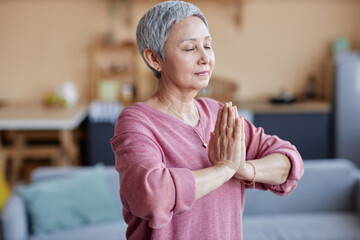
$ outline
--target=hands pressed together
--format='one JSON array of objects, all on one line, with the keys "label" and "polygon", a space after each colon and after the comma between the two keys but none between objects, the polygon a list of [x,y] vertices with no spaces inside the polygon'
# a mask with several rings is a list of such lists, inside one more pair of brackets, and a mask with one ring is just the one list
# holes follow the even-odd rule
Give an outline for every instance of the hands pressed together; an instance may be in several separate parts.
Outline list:
[{"label": "hands pressed together", "polygon": [[232,169],[236,178],[243,180],[248,180],[254,178],[251,169],[247,168],[245,163],[246,155],[245,135],[244,128],[244,119],[238,116],[237,106],[232,106],[232,102],[225,104],[218,112],[217,119],[214,130],[211,134],[211,139],[210,137],[208,156],[210,161],[213,166],[222,164]]}]

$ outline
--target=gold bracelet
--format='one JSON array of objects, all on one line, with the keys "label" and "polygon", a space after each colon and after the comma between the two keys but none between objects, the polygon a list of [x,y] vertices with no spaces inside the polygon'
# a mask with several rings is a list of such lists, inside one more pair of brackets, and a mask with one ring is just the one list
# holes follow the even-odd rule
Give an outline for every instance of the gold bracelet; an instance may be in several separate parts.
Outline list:
[{"label": "gold bracelet", "polygon": [[249,183],[243,180],[240,180],[246,185],[253,185],[253,190],[255,193],[255,183],[256,173],[256,169],[254,165],[250,162],[247,161],[245,162],[249,164],[253,167],[254,171],[254,176],[252,180],[251,179],[251,183]]}]

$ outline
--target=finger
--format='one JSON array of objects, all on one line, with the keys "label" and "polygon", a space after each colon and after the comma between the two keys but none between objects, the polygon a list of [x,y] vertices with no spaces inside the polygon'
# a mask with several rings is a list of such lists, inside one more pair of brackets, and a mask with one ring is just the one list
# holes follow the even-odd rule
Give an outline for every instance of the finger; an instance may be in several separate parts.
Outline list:
[{"label": "finger", "polygon": [[242,150],[243,150],[243,149],[245,146],[245,138],[244,123],[244,118],[242,117],[239,118],[240,124],[239,123],[240,131],[240,142]]},{"label": "finger", "polygon": [[[229,120],[229,116],[230,118],[232,114],[234,114],[233,108],[234,108],[231,101],[230,103],[229,101],[229,106],[230,110],[228,114],[228,118]],[[234,120],[235,120],[233,117],[232,121],[230,121],[228,120],[228,124],[229,122],[231,123],[227,125],[229,126],[231,126],[229,127],[234,128]]]},{"label": "finger", "polygon": [[217,145],[216,143],[217,147],[217,159],[218,161],[221,160],[221,140],[218,136],[217,141]]},{"label": "finger", "polygon": [[228,112],[229,104],[227,103],[225,103],[225,107],[222,113],[222,116],[220,126],[220,134],[226,134],[226,128],[227,124]]},{"label": "finger", "polygon": [[[235,126],[237,124],[236,122],[236,118],[237,120],[239,118],[240,120],[240,118],[238,112],[237,106],[235,106],[235,114],[234,112],[235,116]],[[234,129],[234,131],[235,131],[235,130]]]},{"label": "finger", "polygon": [[209,145],[211,142],[212,145],[216,144],[216,136],[214,132],[211,132],[210,136]]},{"label": "finger", "polygon": [[228,118],[226,130],[226,134],[229,136],[231,136],[233,134],[233,130],[235,126],[234,127],[235,120],[234,111],[234,107],[229,107],[228,112]]},{"label": "finger", "polygon": [[240,165],[243,164],[245,164],[246,156],[246,149],[245,140],[243,132],[244,122],[242,117],[238,117],[236,120],[236,144],[239,146],[238,144],[240,144]]},{"label": "finger", "polygon": [[214,133],[212,132],[210,132],[210,136],[209,145],[209,149],[212,145],[214,140]]},{"label": "finger", "polygon": [[235,107],[230,107],[228,113],[228,120],[227,125],[233,127],[234,127],[235,119]]},{"label": "finger", "polygon": [[226,135],[222,134],[219,139],[220,141],[219,149],[220,153],[220,160],[224,160],[228,159],[227,157],[228,155],[227,153],[228,149],[228,139]]},{"label": "finger", "polygon": [[244,119],[245,118],[241,117],[241,135],[242,141],[246,142],[245,141],[245,125],[244,127],[245,123],[244,125]]},{"label": "finger", "polygon": [[246,158],[246,144],[245,140],[246,136],[245,135],[244,118],[241,118],[241,123],[242,121],[241,128],[241,150],[242,158],[245,162]]},{"label": "finger", "polygon": [[221,107],[218,111],[217,118],[215,125],[214,133],[218,135],[220,134],[220,126],[222,114],[222,112],[224,108],[225,107]]},{"label": "finger", "polygon": [[242,124],[241,117],[237,117],[235,120],[235,128],[233,134],[233,136],[236,142],[239,144],[241,140],[242,132]]}]

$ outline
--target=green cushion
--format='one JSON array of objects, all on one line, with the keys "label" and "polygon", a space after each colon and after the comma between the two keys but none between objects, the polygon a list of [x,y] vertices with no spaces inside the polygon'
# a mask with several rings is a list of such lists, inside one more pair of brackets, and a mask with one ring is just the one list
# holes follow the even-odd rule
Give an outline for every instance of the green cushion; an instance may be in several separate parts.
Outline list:
[{"label": "green cushion", "polygon": [[107,181],[104,167],[99,165],[94,167],[90,167],[78,172],[68,175],[65,177],[60,177],[18,188],[17,192],[24,198],[27,205],[31,223],[31,229],[34,234],[49,233],[78,227],[91,224],[117,220],[121,218],[114,199]]}]

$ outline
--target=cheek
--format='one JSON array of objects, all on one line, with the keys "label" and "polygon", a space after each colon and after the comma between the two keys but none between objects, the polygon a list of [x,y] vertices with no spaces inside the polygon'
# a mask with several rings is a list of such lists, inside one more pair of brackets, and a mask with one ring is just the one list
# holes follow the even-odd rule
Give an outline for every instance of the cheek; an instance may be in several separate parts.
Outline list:
[{"label": "cheek", "polygon": [[212,70],[213,69],[215,65],[215,56],[216,55],[212,54],[210,62],[210,66]]},{"label": "cheek", "polygon": [[178,58],[177,61],[176,61],[172,63],[177,72],[184,73],[192,72],[194,69],[195,64],[193,60],[185,57],[181,57],[183,58]]}]

